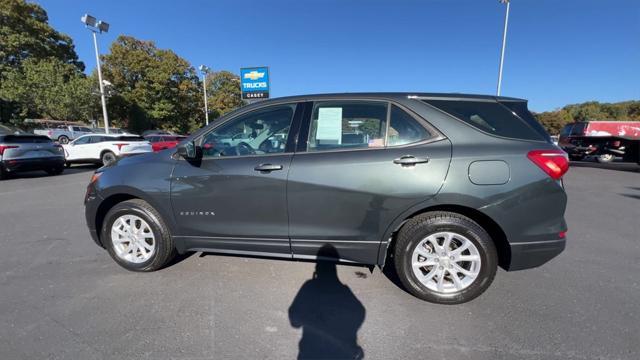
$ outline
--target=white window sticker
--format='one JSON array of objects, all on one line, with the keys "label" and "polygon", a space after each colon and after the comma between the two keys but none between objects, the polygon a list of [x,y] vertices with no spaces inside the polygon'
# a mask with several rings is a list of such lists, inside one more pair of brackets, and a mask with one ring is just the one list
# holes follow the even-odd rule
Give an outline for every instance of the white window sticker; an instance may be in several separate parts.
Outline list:
[{"label": "white window sticker", "polygon": [[316,140],[329,141],[334,143],[341,144],[342,136],[342,107],[332,107],[330,108],[319,108],[317,125]]}]

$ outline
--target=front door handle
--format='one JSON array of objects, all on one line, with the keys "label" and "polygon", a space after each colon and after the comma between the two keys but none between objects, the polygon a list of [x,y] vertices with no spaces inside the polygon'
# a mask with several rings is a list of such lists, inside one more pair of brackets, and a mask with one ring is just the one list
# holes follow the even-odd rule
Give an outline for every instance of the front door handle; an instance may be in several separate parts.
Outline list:
[{"label": "front door handle", "polygon": [[401,157],[394,160],[393,159],[394,164],[398,164],[404,166],[411,166],[422,163],[426,163],[430,160],[427,158],[416,157],[411,155],[405,155]]},{"label": "front door handle", "polygon": [[283,168],[283,166],[281,165],[265,164],[261,164],[253,168],[256,171],[265,172],[269,172],[273,171],[282,170]]}]

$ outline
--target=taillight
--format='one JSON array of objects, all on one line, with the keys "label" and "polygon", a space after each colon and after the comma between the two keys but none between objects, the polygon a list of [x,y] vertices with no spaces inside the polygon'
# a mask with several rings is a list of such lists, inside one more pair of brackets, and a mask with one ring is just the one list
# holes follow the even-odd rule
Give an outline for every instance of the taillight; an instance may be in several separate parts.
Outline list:
[{"label": "taillight", "polygon": [[7,149],[19,148],[19,146],[15,145],[0,145],[0,155],[4,155],[4,151]]},{"label": "taillight", "polygon": [[130,144],[127,143],[115,143],[117,144],[113,144],[118,147],[118,150],[121,150],[122,147]]},{"label": "taillight", "polygon": [[92,184],[96,182],[100,177],[102,174],[102,172],[97,172],[93,174],[90,180],[90,184]]},{"label": "taillight", "polygon": [[528,152],[527,157],[552,178],[555,180],[559,180],[569,169],[569,162],[566,153],[561,150],[535,150]]}]

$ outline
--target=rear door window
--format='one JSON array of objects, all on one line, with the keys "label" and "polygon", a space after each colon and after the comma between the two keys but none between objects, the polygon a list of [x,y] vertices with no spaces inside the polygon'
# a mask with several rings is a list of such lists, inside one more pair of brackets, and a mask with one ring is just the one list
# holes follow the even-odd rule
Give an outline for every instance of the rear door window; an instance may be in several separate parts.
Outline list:
[{"label": "rear door window", "polygon": [[387,102],[363,101],[323,101],[314,103],[307,146],[307,151],[320,151],[350,149],[383,148],[385,144],[385,140],[388,106]]},{"label": "rear door window", "polygon": [[515,114],[515,112],[499,103],[494,101],[444,100],[431,99],[423,101],[451,115],[480,130],[490,134],[509,138],[540,141],[549,141],[544,136],[525,121]]},{"label": "rear door window", "polygon": [[389,129],[387,143],[388,146],[395,146],[408,144],[422,141],[431,137],[431,134],[409,114],[394,104],[391,108]]}]

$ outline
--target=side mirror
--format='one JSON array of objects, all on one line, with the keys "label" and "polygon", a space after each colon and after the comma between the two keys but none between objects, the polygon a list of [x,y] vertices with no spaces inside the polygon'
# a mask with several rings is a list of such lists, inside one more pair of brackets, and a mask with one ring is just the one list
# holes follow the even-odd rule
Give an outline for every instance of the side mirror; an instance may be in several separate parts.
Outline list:
[{"label": "side mirror", "polygon": [[199,158],[198,153],[199,153],[197,147],[193,141],[189,141],[181,144],[177,147],[177,153],[181,156],[187,160],[196,160]]}]

